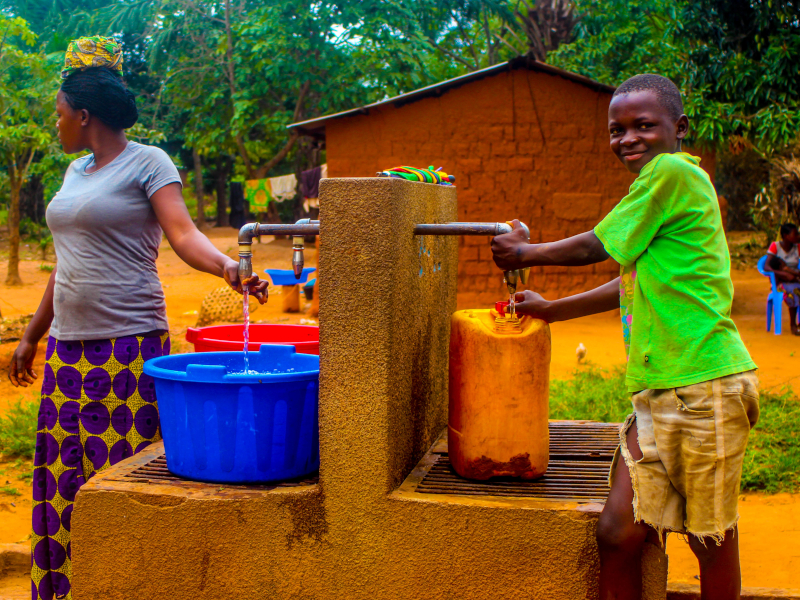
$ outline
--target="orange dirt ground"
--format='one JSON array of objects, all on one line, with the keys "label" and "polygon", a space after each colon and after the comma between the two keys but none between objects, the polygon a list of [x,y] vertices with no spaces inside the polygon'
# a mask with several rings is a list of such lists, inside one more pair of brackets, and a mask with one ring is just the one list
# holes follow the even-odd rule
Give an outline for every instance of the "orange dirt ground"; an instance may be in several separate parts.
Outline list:
[{"label": "orange dirt ground", "polygon": [[[747,493],[740,498],[741,521],[740,538],[744,585],[750,587],[800,588],[800,494],[765,495]],[[800,339],[789,334],[787,311],[784,306],[784,332],[780,337],[766,332],[764,327],[767,281],[753,269],[733,271],[733,279],[736,292],[733,315],[745,343],[759,366],[762,387],[778,389],[787,384],[800,391]],[[552,324],[552,378],[569,378],[577,366],[575,350],[580,342],[588,349],[586,359],[605,368],[625,362],[618,315],[609,313],[571,322]],[[166,297],[174,352],[189,352],[192,347],[183,340],[186,328],[195,324],[200,303],[207,293],[224,284],[219,278],[194,271],[180,260],[165,242],[158,263]],[[0,544],[24,541],[28,536],[31,508],[31,494],[25,480],[20,478],[28,468],[15,465],[15,461],[0,460],[0,487],[9,486],[18,489],[19,496],[0,491]],[[40,260],[26,260],[21,263],[21,275],[25,285],[19,288],[0,287],[0,310],[6,318],[34,312],[50,273],[39,269]],[[670,582],[697,583],[697,565],[686,544],[673,535],[667,548],[670,556]],[[33,400],[38,398],[40,384],[23,390],[11,387],[6,377],[8,361],[17,343],[0,344],[0,416],[14,402],[21,398]],[[266,268],[290,268],[290,241],[264,239],[262,244],[254,244],[254,264],[262,271]],[[273,296],[271,301],[252,314],[253,321],[296,323],[308,316],[303,313],[286,315],[280,312],[280,297]],[[236,251],[236,233],[231,229],[215,229],[208,235],[220,250],[233,257]],[[316,252],[312,246],[306,253],[307,266],[316,264]],[[37,372],[42,373],[44,357],[41,349],[36,360]],[[0,265],[0,282],[5,280],[5,264]]]}]

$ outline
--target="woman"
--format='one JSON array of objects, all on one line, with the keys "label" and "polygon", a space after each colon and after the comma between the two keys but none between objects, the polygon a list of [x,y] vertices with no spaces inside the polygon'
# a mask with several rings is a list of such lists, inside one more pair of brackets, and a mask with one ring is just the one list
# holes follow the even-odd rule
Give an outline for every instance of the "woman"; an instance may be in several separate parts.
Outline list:
[{"label": "woman", "polygon": [[[783,293],[784,301],[789,308],[791,331],[793,335],[800,336],[800,324],[798,324],[798,306],[800,302],[800,260],[800,233],[797,226],[791,223],[785,223],[780,226],[781,240],[771,243],[767,251],[767,259],[764,266],[764,271],[775,273],[777,282]],[[782,307],[775,307],[776,312]]]},{"label": "woman", "polygon": [[[134,125],[138,115],[134,98],[121,79],[122,47],[112,39],[94,37],[75,40],[69,45],[61,89],[56,98],[58,136],[66,153],[73,154],[88,149],[92,153],[71,163],[61,188],[48,207],[46,218],[53,237],[57,260],[40,305],[12,358],[9,377],[13,385],[31,385],[37,376],[32,367],[38,343],[49,329],[34,465],[32,556],[33,599],[70,598],[71,554],[70,531],[73,502],[78,488],[96,473],[136,453],[160,438],[157,404],[152,379],[142,373],[144,360],[170,353],[164,296],[155,265],[163,232],[177,255],[193,268],[223,277],[234,288],[241,291],[237,262],[219,252],[193,224],[182,198],[179,173],[167,155],[160,149],[128,141],[123,130]],[[266,283],[255,278],[248,282],[260,303],[266,302]]]}]

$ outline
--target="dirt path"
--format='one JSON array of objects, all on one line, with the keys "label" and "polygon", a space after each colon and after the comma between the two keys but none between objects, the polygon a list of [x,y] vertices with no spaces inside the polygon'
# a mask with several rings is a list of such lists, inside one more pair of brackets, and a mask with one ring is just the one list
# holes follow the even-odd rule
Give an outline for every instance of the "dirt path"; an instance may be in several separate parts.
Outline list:
[{"label": "dirt path", "polygon": [[[741,521],[740,536],[744,585],[756,587],[800,588],[800,495],[775,495],[745,494],[740,504]],[[765,333],[766,280],[753,269],[733,272],[736,294],[732,313],[743,338],[759,367],[762,386],[779,388],[788,382],[800,391],[800,339],[788,333],[788,313],[784,307],[785,330],[782,336]],[[551,378],[569,378],[576,366],[575,348],[582,342],[588,350],[587,359],[603,367],[611,367],[625,362],[618,316],[610,313],[552,326],[553,344]],[[210,291],[223,285],[219,278],[193,271],[178,258],[168,245],[164,243],[158,263],[166,297],[174,352],[190,351],[190,346],[183,339],[187,327],[194,325],[201,300]],[[27,537],[31,510],[30,490],[20,477],[25,471],[6,460],[0,463],[0,488],[9,485],[20,491],[18,497],[0,492],[0,543],[23,541]],[[0,287],[0,309],[5,317],[32,313],[36,308],[50,273],[39,269],[40,260],[22,262],[21,272],[25,285],[20,288]],[[668,547],[670,558],[670,580],[696,584],[697,565],[686,544],[673,535]],[[0,415],[18,398],[38,400],[39,385],[22,391],[12,387],[5,376],[8,361],[16,344],[0,344]],[[266,237],[263,244],[254,244],[254,262],[262,271],[266,268],[288,268],[291,255],[289,240],[269,241]],[[260,309],[252,316],[255,321],[298,322],[305,314],[287,315],[280,312],[279,297]],[[236,253],[236,234],[231,230],[211,230],[209,236],[220,250],[231,256]],[[309,248],[306,259],[308,265],[316,263],[315,249]],[[36,362],[41,373],[44,358],[41,351]],[[4,263],[0,268],[0,282],[6,278]]]}]

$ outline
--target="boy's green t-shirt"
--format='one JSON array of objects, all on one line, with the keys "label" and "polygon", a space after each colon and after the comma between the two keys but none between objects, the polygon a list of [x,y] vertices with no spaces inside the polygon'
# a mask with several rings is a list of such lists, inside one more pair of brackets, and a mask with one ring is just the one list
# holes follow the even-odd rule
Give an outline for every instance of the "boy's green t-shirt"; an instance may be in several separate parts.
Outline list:
[{"label": "boy's green t-shirt", "polygon": [[626,382],[629,391],[680,387],[756,368],[730,316],[733,294],[728,246],[724,235],[716,192],[706,172],[699,167],[700,158],[681,153],[659,155],[644,167],[624,198],[594,230],[606,250],[621,266],[620,304],[628,361]]}]

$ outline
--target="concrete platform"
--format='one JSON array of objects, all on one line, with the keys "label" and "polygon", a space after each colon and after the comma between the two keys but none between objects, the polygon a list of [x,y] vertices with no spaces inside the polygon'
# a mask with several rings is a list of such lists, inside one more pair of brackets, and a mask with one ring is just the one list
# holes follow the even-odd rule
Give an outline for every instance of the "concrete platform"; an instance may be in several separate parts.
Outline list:
[{"label": "concrete platform", "polygon": [[[591,600],[597,598],[598,559],[594,533],[601,504],[493,496],[474,497],[407,492],[401,488],[447,425],[449,319],[456,306],[457,237],[413,235],[415,224],[456,221],[456,189],[395,179],[324,179],[320,185],[320,469],[318,483],[266,489],[235,489],[230,486],[153,484],[127,478],[133,461],[145,461],[160,451],[156,446],[92,479],[78,492],[73,518],[72,554],[74,600],[146,598],[192,599],[357,600],[500,600],[504,599]],[[645,557],[646,600],[666,599],[666,561],[662,551],[650,546]]]}]

